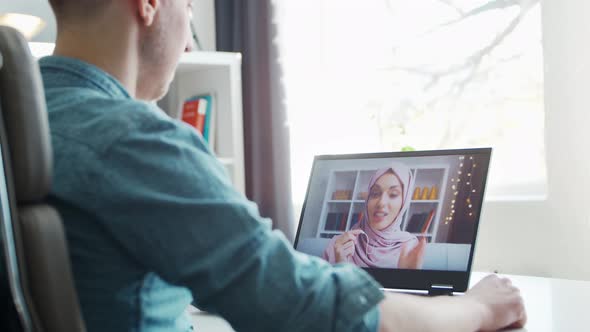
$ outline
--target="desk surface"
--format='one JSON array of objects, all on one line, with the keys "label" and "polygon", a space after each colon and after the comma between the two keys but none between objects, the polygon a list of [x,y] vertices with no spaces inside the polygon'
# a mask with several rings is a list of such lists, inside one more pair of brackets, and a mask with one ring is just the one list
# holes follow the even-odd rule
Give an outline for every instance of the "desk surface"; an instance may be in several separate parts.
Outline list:
[{"label": "desk surface", "polygon": [[[523,296],[528,315],[528,323],[524,329],[509,330],[513,332],[555,332],[586,331],[590,330],[590,312],[588,303],[590,299],[590,281],[576,281],[560,279],[507,275],[517,287],[519,287]],[[200,332],[233,332],[230,326],[224,319],[211,315],[198,312],[193,314],[196,330]],[[484,277],[486,273],[473,272],[470,284],[474,284]]]}]

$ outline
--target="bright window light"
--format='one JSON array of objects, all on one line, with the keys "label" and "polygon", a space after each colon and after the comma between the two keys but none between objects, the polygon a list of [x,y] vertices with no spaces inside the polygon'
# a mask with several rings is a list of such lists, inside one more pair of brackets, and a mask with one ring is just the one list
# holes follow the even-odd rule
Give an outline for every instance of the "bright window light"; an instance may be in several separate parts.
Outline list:
[{"label": "bright window light", "polygon": [[29,42],[28,44],[32,55],[36,58],[39,58],[50,55],[53,53],[55,47],[55,43],[37,42]]},{"label": "bright window light", "polygon": [[17,30],[24,35],[27,40],[29,40],[41,31],[45,27],[45,22],[40,18],[36,16],[29,15],[16,13],[5,13],[0,15],[0,25],[9,26]]},{"label": "bright window light", "polygon": [[544,132],[543,62],[540,9],[540,0],[505,1],[485,0],[314,0],[276,1],[279,38],[291,137],[292,185],[296,205],[302,202],[314,154],[323,154],[480,147],[493,147],[493,152],[487,190],[487,198],[542,196],[546,194],[546,178]]}]

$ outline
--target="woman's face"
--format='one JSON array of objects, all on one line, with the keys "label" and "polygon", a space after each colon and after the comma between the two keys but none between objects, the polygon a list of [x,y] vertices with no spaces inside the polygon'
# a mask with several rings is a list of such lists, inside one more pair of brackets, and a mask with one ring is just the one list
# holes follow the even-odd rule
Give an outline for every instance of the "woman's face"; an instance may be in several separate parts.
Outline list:
[{"label": "woman's face", "polygon": [[387,173],[382,175],[371,188],[369,193],[367,205],[369,218],[369,226],[375,230],[382,230],[391,225],[401,210],[403,197],[403,188],[397,176],[391,173]]}]

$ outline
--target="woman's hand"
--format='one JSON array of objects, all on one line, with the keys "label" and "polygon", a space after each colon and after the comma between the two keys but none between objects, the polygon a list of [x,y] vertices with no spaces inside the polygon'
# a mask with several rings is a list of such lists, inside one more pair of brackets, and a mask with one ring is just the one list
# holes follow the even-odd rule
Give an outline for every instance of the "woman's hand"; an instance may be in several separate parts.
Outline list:
[{"label": "woman's hand", "polygon": [[355,249],[355,243],[356,237],[360,234],[364,232],[359,229],[354,229],[356,230],[349,231],[337,236],[335,239],[334,247],[334,251],[336,263],[348,262],[354,253]]},{"label": "woman's hand", "polygon": [[424,256],[426,244],[426,238],[422,237],[414,248],[410,250],[407,249],[408,243],[405,243],[402,245],[400,257],[398,263],[398,268],[403,269],[419,269],[422,267]]}]

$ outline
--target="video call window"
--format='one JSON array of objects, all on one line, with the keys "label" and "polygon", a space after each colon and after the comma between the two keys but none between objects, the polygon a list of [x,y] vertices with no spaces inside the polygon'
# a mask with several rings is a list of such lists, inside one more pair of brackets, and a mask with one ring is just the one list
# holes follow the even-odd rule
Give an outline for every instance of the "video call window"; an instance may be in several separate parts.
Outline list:
[{"label": "video call window", "polygon": [[297,250],[323,258],[333,264],[347,262],[361,267],[399,269],[417,269],[451,271],[466,271],[480,210],[488,156],[475,154],[469,155],[426,156],[421,157],[319,160],[314,165],[298,236]]}]

